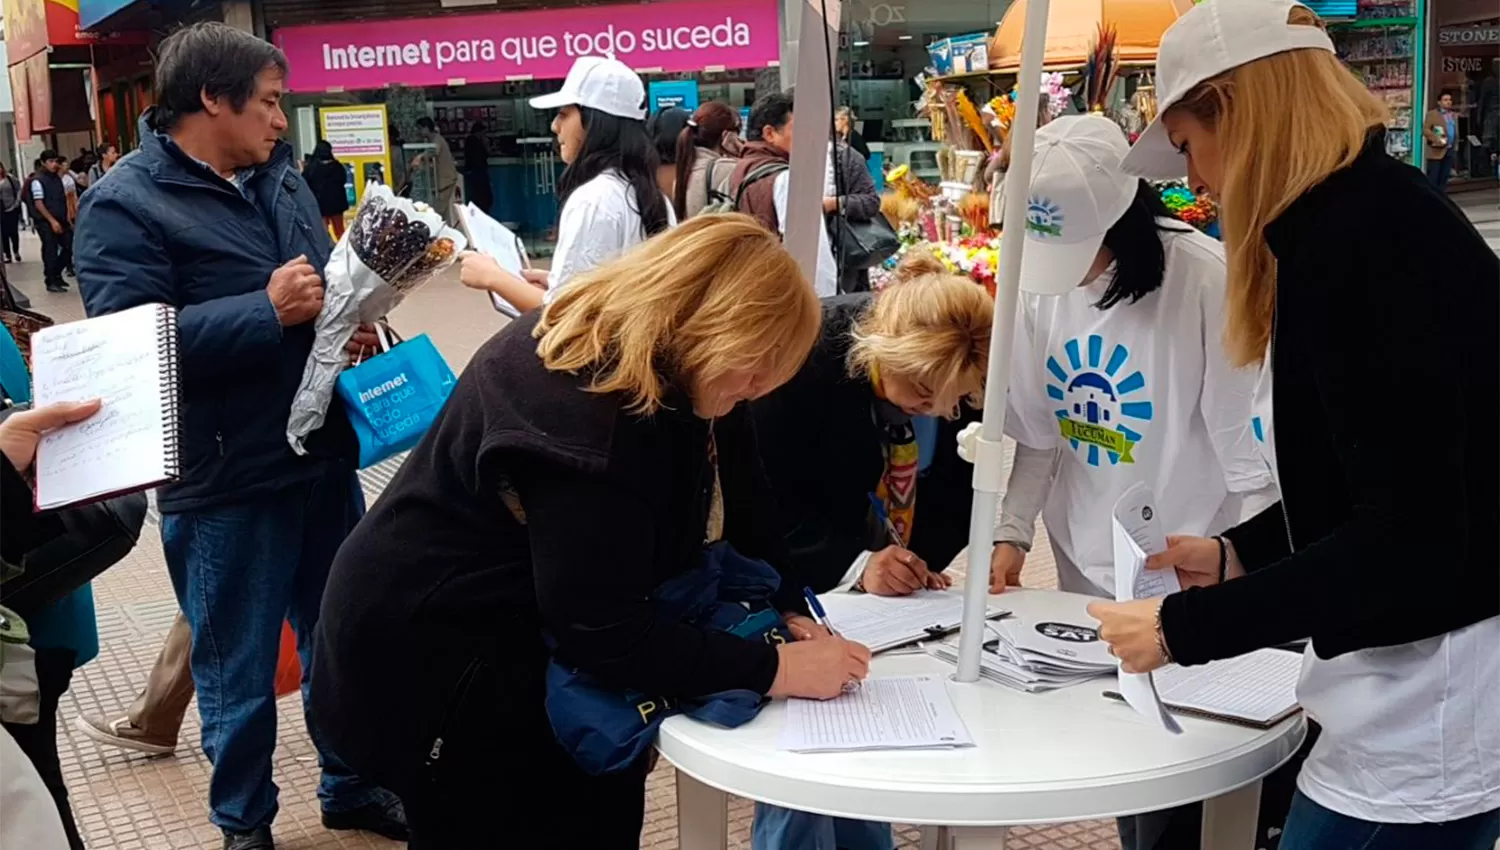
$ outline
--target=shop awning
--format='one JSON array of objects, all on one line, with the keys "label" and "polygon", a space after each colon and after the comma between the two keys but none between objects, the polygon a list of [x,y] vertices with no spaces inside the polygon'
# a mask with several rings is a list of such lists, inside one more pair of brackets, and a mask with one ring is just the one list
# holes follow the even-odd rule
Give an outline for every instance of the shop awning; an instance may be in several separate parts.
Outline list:
[{"label": "shop awning", "polygon": [[[1051,0],[1048,18],[1044,67],[1051,69],[1076,68],[1085,64],[1100,24],[1113,25],[1117,30],[1120,63],[1130,65],[1153,65],[1161,35],[1180,16],[1193,6],[1192,0]],[[1028,5],[1027,0],[1015,0],[1004,16],[990,45],[990,65],[993,70],[1014,71],[1019,67],[1023,26]]]}]

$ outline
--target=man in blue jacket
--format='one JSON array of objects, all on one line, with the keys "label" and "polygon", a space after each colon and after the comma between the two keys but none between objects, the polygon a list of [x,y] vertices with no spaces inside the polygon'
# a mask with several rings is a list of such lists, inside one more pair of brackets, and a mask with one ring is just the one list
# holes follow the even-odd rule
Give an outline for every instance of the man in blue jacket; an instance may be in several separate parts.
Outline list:
[{"label": "man in blue jacket", "polygon": [[[347,420],[336,404],[304,457],[292,453],[285,436],[290,405],[310,350],[323,295],[320,273],[332,248],[310,190],[294,165],[291,147],[279,138],[288,125],[280,101],[287,62],[280,50],[248,34],[214,22],[184,28],[161,43],[156,68],[157,105],[140,118],[141,149],[120,161],[83,199],[76,249],[81,288],[88,315],[107,314],[151,302],[177,306],[181,356],[181,479],[159,490],[164,550],[178,600],[191,628],[191,668],[202,720],[204,750],[214,767],[209,792],[212,821],[224,830],[226,850],[272,850],[270,825],[277,811],[277,789],[270,776],[276,729],[274,687],[281,623],[288,617],[297,635],[307,689],[316,621],[332,557],[365,508],[352,460],[358,454]],[[367,830],[404,840],[405,826],[399,800],[361,780],[320,745],[323,775],[319,790],[325,827]],[[315,744],[320,742],[316,718],[306,718]]]}]

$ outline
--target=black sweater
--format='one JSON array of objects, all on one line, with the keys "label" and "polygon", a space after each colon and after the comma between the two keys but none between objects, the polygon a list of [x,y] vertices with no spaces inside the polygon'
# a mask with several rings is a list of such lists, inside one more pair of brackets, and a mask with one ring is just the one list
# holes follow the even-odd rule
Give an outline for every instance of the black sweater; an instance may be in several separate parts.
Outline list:
[{"label": "black sweater", "polygon": [[[701,564],[713,472],[708,459],[709,422],[696,417],[684,398],[649,419],[625,411],[618,396],[587,392],[585,378],[543,369],[531,336],[538,312],[514,321],[480,348],[460,379],[445,409],[382,496],[340,549],[325,593],[315,665],[321,680],[314,688],[314,709],[343,719],[336,745],[355,752],[379,747],[393,668],[414,668],[402,687],[415,701],[406,712],[433,721],[467,661],[477,660],[498,671],[513,702],[541,699],[542,630],[556,637],[558,658],[613,685],[671,697],[700,695],[731,689],[770,690],[779,663],[774,647],[660,618],[647,597],[664,580]],[[784,553],[747,413],[741,408],[714,422],[724,503],[725,539],[746,555],[783,564]],[[782,610],[806,611],[797,589],[786,584],[776,601]]]},{"label": "black sweater", "polygon": [[[772,484],[791,559],[794,582],[824,593],[837,585],[860,552],[886,546],[885,532],[871,522],[868,494],[875,491],[885,467],[882,429],[875,422],[873,408],[877,398],[869,380],[849,376],[847,360],[852,341],[851,330],[874,296],[863,293],[824,298],[821,336],[806,364],[790,382],[751,405],[766,473]],[[911,548],[935,570],[943,570],[967,542],[972,469],[951,450],[958,427],[978,417],[966,409],[964,418],[940,425],[936,457],[919,479]]]},{"label": "black sweater", "polygon": [[1185,591],[1166,598],[1162,612],[1163,635],[1177,660],[1192,665],[1310,636],[1320,658],[1437,636],[1500,614],[1500,455],[1497,451],[1500,373],[1500,262],[1458,209],[1418,171],[1386,156],[1378,132],[1355,163],[1298,198],[1265,232],[1278,263],[1276,321],[1272,354],[1274,435],[1282,502],[1227,533],[1249,574],[1219,586]]}]

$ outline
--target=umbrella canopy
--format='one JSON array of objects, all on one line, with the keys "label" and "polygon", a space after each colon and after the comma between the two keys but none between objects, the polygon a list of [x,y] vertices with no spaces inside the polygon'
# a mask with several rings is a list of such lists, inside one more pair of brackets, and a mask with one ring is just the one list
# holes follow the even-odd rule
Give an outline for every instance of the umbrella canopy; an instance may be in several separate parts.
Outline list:
[{"label": "umbrella canopy", "polygon": [[[1119,60],[1122,64],[1139,65],[1154,64],[1161,34],[1194,4],[1191,0],[1052,0],[1049,11],[1043,65],[1049,69],[1071,68],[1084,66],[1100,24],[1115,26],[1118,34]],[[989,56],[991,69],[1013,72],[1019,68],[1023,30],[1028,4],[1027,0],[1015,0],[1004,16],[991,42]]]}]

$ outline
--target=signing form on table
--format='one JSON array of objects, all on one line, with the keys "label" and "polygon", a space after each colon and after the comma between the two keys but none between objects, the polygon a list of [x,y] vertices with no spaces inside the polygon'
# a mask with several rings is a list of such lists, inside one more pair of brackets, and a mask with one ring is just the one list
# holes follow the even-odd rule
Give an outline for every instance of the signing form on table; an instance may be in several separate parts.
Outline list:
[{"label": "signing form on table", "polygon": [[786,723],[778,748],[797,752],[838,752],[881,749],[939,749],[972,746],[973,741],[957,712],[943,677],[933,675],[869,678],[859,688],[834,699],[825,701],[794,699],[788,701]]}]

